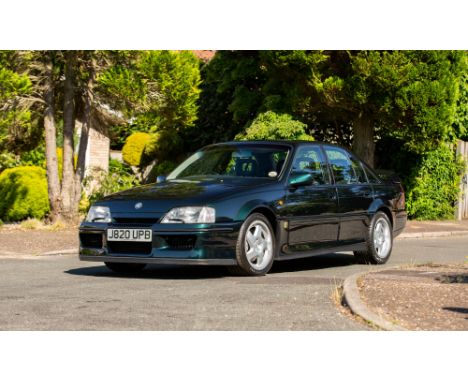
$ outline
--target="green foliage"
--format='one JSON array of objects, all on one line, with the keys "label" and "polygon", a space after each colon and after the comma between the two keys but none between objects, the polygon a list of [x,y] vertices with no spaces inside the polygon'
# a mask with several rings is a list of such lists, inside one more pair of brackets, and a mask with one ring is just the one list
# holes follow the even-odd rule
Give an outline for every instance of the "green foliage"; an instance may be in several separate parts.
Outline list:
[{"label": "green foliage", "polygon": [[45,150],[43,146],[40,146],[32,150],[25,152],[20,155],[20,159],[21,165],[26,166],[36,166],[40,167],[45,168],[46,165]]},{"label": "green foliage", "polygon": [[30,80],[27,75],[21,75],[11,70],[4,67],[0,67],[0,101],[2,101],[13,98],[19,95],[28,94],[31,90],[32,85]]},{"label": "green foliage", "polygon": [[253,121],[244,133],[239,134],[236,136],[236,140],[302,140],[313,141],[314,139],[310,135],[306,134],[306,130],[307,126],[303,123],[293,119],[289,114],[277,114],[269,110],[268,112],[259,114]]},{"label": "green foliage", "polygon": [[[463,140],[468,141],[468,68],[462,75],[459,80],[459,87],[456,111],[454,123],[454,127],[455,133],[458,138]],[[465,57],[465,62],[468,62],[468,53]]]},{"label": "green foliage", "polygon": [[454,122],[458,83],[461,74],[466,70],[465,53],[454,51],[360,51],[345,53],[330,53],[327,59],[319,65],[320,75],[312,82],[321,98],[322,103],[343,119],[353,120],[363,117],[370,121],[377,129],[380,136],[387,135],[404,140],[408,149],[417,153],[434,150],[443,142],[451,140],[454,136],[452,124]]},{"label": "green foliage", "polygon": [[[40,125],[40,115],[30,107],[36,101],[31,101],[33,90],[33,83],[29,75],[27,54],[13,51],[0,51],[0,152],[10,152],[18,154],[31,149],[37,145],[40,140],[42,132]],[[22,56],[21,61],[18,56]]]},{"label": "green foliage", "polygon": [[154,160],[158,160],[160,162],[167,160],[170,158],[174,159],[175,155],[178,151],[178,149],[182,144],[181,140],[178,135],[175,131],[163,130],[152,134],[144,149],[144,153],[141,162],[142,166],[148,164]]},{"label": "green foliage", "polygon": [[437,149],[426,153],[422,155],[420,163],[413,167],[413,170],[406,185],[407,207],[409,217],[413,219],[422,220],[454,219],[454,205],[458,198],[460,177],[465,165],[459,158],[456,158],[453,152],[448,146],[444,144]]},{"label": "green foliage", "polygon": [[261,105],[262,95],[261,90],[265,80],[265,76],[260,64],[259,52],[253,51],[219,51],[209,63],[202,68],[202,79],[200,101],[199,118],[196,128],[192,130],[189,138],[191,142],[196,142],[196,146],[201,146],[212,142],[231,140],[257,115]]},{"label": "green foliage", "polygon": [[171,172],[178,166],[175,162],[167,160],[160,163],[158,163],[154,165],[149,174],[145,180],[145,183],[154,183],[156,180],[158,176],[162,175],[167,176]]},{"label": "green foliage", "polygon": [[[98,175],[99,179],[99,187],[95,189],[88,199],[88,202],[82,201],[80,209],[84,212],[88,209],[91,204],[107,195],[139,185],[137,178],[133,174],[130,168],[118,161],[110,159],[109,164],[109,172],[106,174],[102,174]],[[88,178],[85,179],[85,186],[96,179]]]},{"label": "green foliage", "polygon": [[136,132],[128,137],[123,147],[122,154],[123,160],[127,163],[132,166],[140,166],[142,155],[144,151],[146,145],[151,138],[151,134],[140,132]]},{"label": "green foliage", "polygon": [[44,169],[34,166],[21,166],[14,168],[5,170],[0,176],[0,218],[6,221],[19,221],[30,217],[40,219],[44,217],[49,211],[49,203],[48,198],[46,174]]},{"label": "green foliage", "polygon": [[0,173],[4,170],[8,168],[12,168],[18,166],[19,164],[19,160],[17,156],[10,152],[0,152]]},{"label": "green foliage", "polygon": [[106,97],[110,105],[117,110],[121,110],[128,116],[134,118],[131,126],[140,131],[151,132],[168,129],[182,130],[193,125],[197,117],[200,78],[199,61],[190,51],[135,51],[131,53],[125,52],[115,53],[121,57],[118,64],[101,73],[97,80],[99,93]]},{"label": "green foliage", "polygon": [[197,102],[199,95],[200,74],[199,67],[199,61],[190,51],[183,51],[177,52],[171,51],[143,51],[138,62],[138,69],[145,81],[147,94],[155,96],[151,100],[149,112],[149,117],[158,123],[152,123],[162,129],[174,129],[179,130],[192,126],[197,117]]}]

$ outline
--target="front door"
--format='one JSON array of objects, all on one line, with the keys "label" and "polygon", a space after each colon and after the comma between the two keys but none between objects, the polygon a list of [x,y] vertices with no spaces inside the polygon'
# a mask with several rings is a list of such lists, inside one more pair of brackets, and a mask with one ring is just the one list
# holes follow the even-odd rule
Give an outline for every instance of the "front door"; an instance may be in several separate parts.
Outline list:
[{"label": "front door", "polygon": [[289,186],[287,194],[284,212],[288,219],[288,236],[289,250],[293,252],[308,251],[320,247],[335,246],[337,242],[339,222],[337,216],[337,197],[336,190],[331,182],[331,178],[320,145],[303,145],[296,150],[290,177],[299,172],[312,174],[312,179],[310,184],[299,186]]}]

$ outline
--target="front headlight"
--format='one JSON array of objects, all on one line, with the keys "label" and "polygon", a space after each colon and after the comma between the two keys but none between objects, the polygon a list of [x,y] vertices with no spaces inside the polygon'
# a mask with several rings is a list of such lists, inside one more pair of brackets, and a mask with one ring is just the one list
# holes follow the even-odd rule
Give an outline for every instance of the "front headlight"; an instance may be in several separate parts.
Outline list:
[{"label": "front headlight", "polygon": [[160,223],[183,223],[187,224],[200,223],[215,223],[215,209],[210,207],[183,207],[181,208],[175,208],[168,212],[164,217]]},{"label": "front headlight", "polygon": [[102,206],[92,206],[89,211],[87,215],[86,220],[88,222],[100,222],[107,223],[111,222],[111,217],[110,210],[108,207]]}]

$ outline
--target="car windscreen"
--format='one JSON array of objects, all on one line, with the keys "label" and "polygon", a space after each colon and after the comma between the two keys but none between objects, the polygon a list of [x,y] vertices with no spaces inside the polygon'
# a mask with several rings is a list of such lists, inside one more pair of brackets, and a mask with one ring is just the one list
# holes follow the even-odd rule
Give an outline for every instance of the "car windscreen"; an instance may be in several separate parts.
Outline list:
[{"label": "car windscreen", "polygon": [[266,145],[262,146],[258,145],[221,145],[219,146],[212,146],[201,150],[192,155],[176,168],[167,178],[168,180],[204,176],[227,177],[247,177],[270,178],[277,178],[281,172],[289,151],[289,147],[277,145]]}]

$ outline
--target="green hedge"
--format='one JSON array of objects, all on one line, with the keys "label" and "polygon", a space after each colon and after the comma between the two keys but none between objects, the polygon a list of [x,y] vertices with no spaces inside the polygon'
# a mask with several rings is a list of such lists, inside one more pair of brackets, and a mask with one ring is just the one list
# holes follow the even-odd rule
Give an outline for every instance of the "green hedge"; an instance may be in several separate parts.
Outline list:
[{"label": "green hedge", "polygon": [[453,150],[447,145],[443,145],[436,150],[428,152],[421,156],[419,163],[415,164],[406,184],[407,208],[409,217],[418,220],[428,220],[453,219],[455,214],[454,207],[459,195],[459,186],[461,174],[464,167],[463,163],[460,159],[455,157]]},{"label": "green hedge", "polygon": [[35,166],[22,166],[14,168],[8,169],[0,173],[0,219],[7,221],[19,221],[29,217],[40,219],[44,217],[49,211],[49,206],[46,173],[45,169]]}]

